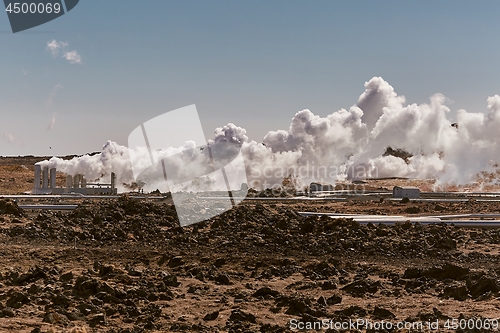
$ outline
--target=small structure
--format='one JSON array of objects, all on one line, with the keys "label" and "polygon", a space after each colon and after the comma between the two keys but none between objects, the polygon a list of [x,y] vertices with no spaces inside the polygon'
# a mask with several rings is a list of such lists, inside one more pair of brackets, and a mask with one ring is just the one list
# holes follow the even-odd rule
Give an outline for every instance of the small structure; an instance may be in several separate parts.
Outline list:
[{"label": "small structure", "polygon": [[415,199],[420,198],[420,189],[416,187],[404,186],[406,187],[394,186],[393,191],[393,198],[402,198]]},{"label": "small structure", "polygon": [[88,183],[84,176],[79,174],[72,176],[67,174],[66,178],[65,187],[56,187],[56,169],[42,168],[42,165],[35,165],[34,172],[34,187],[32,193],[35,194],[56,194],[79,193],[84,195],[107,194],[116,194],[117,190],[115,185],[116,181],[116,177],[115,173],[111,173],[111,184],[97,183]]},{"label": "small structure", "polygon": [[334,186],[331,184],[319,182],[312,182],[310,185],[310,193],[316,192],[329,191],[334,191]]},{"label": "small structure", "polygon": [[[56,169],[50,169],[46,168],[42,169],[41,165],[34,165],[34,188],[32,192],[34,194],[52,194],[52,190],[56,188]],[[48,177],[50,173],[50,178]]]}]

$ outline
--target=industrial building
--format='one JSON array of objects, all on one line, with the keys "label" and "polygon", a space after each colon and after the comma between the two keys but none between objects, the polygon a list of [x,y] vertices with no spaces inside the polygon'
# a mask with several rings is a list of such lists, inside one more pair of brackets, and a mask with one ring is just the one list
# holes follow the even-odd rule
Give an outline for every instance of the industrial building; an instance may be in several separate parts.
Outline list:
[{"label": "industrial building", "polygon": [[329,191],[334,191],[334,186],[331,184],[319,182],[312,182],[310,185],[310,193],[316,192]]},{"label": "industrial building", "polygon": [[116,183],[116,177],[115,173],[111,173],[111,183],[88,183],[83,175],[73,175],[75,176],[67,175],[66,178],[65,187],[56,187],[56,168],[44,168],[40,165],[35,165],[34,172],[34,187],[32,193],[35,194],[62,194],[77,193],[85,195],[106,194],[117,194]]},{"label": "industrial building", "polygon": [[404,186],[406,187],[394,186],[393,191],[393,198],[402,198],[415,199],[420,198],[420,189],[416,187]]}]

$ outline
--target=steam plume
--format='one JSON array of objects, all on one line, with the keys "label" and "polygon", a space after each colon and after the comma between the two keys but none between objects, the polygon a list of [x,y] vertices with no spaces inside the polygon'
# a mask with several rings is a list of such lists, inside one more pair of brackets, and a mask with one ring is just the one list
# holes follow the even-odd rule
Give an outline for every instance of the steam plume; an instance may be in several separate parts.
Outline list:
[{"label": "steam plume", "polygon": [[[440,94],[431,95],[429,102],[424,104],[407,104],[404,96],[399,96],[391,85],[378,76],[365,83],[365,90],[360,96],[356,104],[349,108],[336,111],[325,117],[318,116],[306,109],[298,112],[294,115],[288,130],[271,131],[264,137],[263,142],[250,141],[246,135],[246,130],[231,123],[215,130],[211,144],[227,142],[240,148],[245,161],[247,176],[251,186],[259,188],[280,184],[284,177],[295,174],[303,185],[311,181],[325,181],[333,183],[339,180],[376,177],[436,178],[439,184],[451,183],[463,184],[475,181],[479,172],[495,172],[500,160],[500,95],[488,97],[486,112],[470,112],[459,109],[455,119],[451,119],[446,97]],[[108,141],[99,155],[85,156],[66,161],[54,158],[41,164],[55,166],[60,170],[70,174],[85,174],[89,179],[103,177],[115,170],[122,182],[133,182],[127,148]],[[157,154],[177,157],[168,159],[172,170],[188,175],[195,170],[184,167],[187,160],[194,169],[210,162],[207,152],[195,147],[206,144],[189,142],[183,147],[167,147]],[[157,172],[151,171],[142,175],[145,188],[155,189],[162,180]],[[394,149],[402,149],[412,156],[406,159],[390,155],[383,156],[388,146]],[[141,163],[141,159],[149,160],[149,151],[135,152],[136,159],[131,163]],[[198,184],[211,184],[217,180],[206,179]],[[239,172],[231,169],[226,172]]]}]

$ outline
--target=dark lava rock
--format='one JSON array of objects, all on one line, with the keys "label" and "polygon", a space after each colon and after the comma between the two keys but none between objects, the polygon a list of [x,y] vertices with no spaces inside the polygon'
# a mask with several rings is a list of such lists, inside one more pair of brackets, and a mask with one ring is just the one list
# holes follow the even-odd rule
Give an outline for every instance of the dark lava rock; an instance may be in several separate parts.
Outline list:
[{"label": "dark lava rock", "polygon": [[281,296],[277,302],[277,306],[280,307],[289,306],[285,313],[289,315],[297,315],[310,314],[315,315],[316,311],[312,308],[312,304],[311,299],[299,296],[291,296],[289,297],[285,296]]},{"label": "dark lava rock", "polygon": [[434,247],[438,249],[449,250],[455,250],[457,247],[457,241],[449,237],[443,237],[434,243]]},{"label": "dark lava rock", "polygon": [[180,266],[184,264],[183,257],[181,256],[175,256],[169,260],[168,265],[169,267],[174,268]]},{"label": "dark lava rock", "polygon": [[385,225],[379,224],[376,229],[375,234],[380,237],[384,237],[389,235],[390,232],[389,232],[387,227]]},{"label": "dark lava rock", "polygon": [[253,294],[253,297],[262,297],[266,298],[279,296],[280,294],[279,292],[268,287],[263,287],[259,289]]},{"label": "dark lava rock", "polygon": [[214,278],[215,282],[222,285],[230,285],[231,283],[228,276],[225,274],[220,274]]},{"label": "dark lava rock", "polygon": [[358,306],[351,306],[343,310],[337,311],[335,313],[343,317],[350,317],[354,316],[359,317],[363,317],[367,315],[367,311],[364,309]]},{"label": "dark lava rock", "polygon": [[95,315],[91,318],[90,317],[89,324],[93,327],[94,327],[98,325],[107,325],[107,319],[105,314],[104,313],[100,313]]},{"label": "dark lava rock", "polygon": [[320,296],[317,301],[318,304],[322,306],[326,306],[328,305],[325,297],[324,296]]},{"label": "dark lava rock", "polygon": [[226,264],[226,259],[222,258],[218,258],[214,263],[214,266],[219,267],[219,268]]},{"label": "dark lava rock", "polygon": [[470,271],[468,268],[464,268],[456,265],[450,264],[446,264],[440,268],[441,267],[435,267],[423,270],[416,268],[408,268],[404,273],[403,278],[408,279],[418,278],[423,276],[428,278],[440,280],[449,279],[458,280],[462,280],[466,278]]},{"label": "dark lava rock", "polygon": [[217,319],[219,315],[219,311],[217,309],[216,311],[209,313],[204,316],[203,320],[208,321],[212,321]]},{"label": "dark lava rock", "polygon": [[313,264],[306,267],[307,270],[311,270],[317,278],[326,279],[330,278],[331,276],[338,275],[338,272],[336,268],[325,261],[324,261],[317,264]]},{"label": "dark lava rock", "polygon": [[128,268],[127,271],[128,275],[136,277],[141,277],[143,273],[140,271],[134,268]]},{"label": "dark lava rock", "polygon": [[177,276],[176,276],[172,274],[164,273],[163,277],[163,281],[166,286],[169,286],[178,287],[180,284],[177,279]]},{"label": "dark lava rock", "polygon": [[24,293],[10,290],[8,294],[9,297],[6,303],[6,307],[11,307],[17,309],[30,302],[28,295]]},{"label": "dark lava rock", "polygon": [[461,301],[465,301],[468,297],[468,291],[466,286],[452,285],[454,286],[448,286],[444,288],[442,296],[446,297],[450,297],[456,300]]},{"label": "dark lava rock", "polygon": [[59,313],[53,312],[49,312],[45,314],[43,321],[44,322],[51,324],[62,325],[67,325],[69,322],[68,318],[64,315]]},{"label": "dark lava rock", "polygon": [[90,278],[83,276],[79,276],[76,280],[74,288],[76,293],[85,297],[96,294],[99,287],[101,283],[96,279]]},{"label": "dark lava rock", "polygon": [[100,276],[102,277],[106,276],[115,272],[115,269],[113,265],[100,265],[98,269],[99,273]]},{"label": "dark lava rock", "polygon": [[261,324],[260,331],[262,333],[285,333],[286,331],[286,329],[278,325],[267,324],[263,324],[262,326]]},{"label": "dark lava rock", "polygon": [[47,275],[44,270],[38,267],[36,267],[31,269],[26,273],[21,275],[15,279],[14,279],[13,283],[16,285],[23,285],[25,284],[34,282],[40,279],[43,279],[47,277]]},{"label": "dark lava rock", "polygon": [[59,279],[61,280],[59,281],[67,282],[72,281],[74,277],[73,272],[70,271],[70,272],[65,273],[61,275]]},{"label": "dark lava rock", "polygon": [[321,289],[324,290],[332,290],[337,289],[337,287],[336,283],[330,280],[328,281],[326,281],[321,284]]},{"label": "dark lava rock", "polygon": [[21,217],[25,215],[24,211],[19,207],[15,201],[9,200],[11,199],[5,200],[1,199],[0,202],[0,214],[7,214],[16,216]]},{"label": "dark lava rock", "polygon": [[342,297],[339,295],[334,295],[330,297],[326,300],[326,301],[328,305],[332,305],[341,303],[342,301]]},{"label": "dark lava rock", "polygon": [[467,280],[467,287],[470,293],[473,298],[476,298],[488,292],[496,293],[496,292],[500,291],[500,288],[496,282],[495,279],[483,276],[477,281],[473,281]]},{"label": "dark lava rock", "polygon": [[299,225],[300,231],[301,234],[305,234],[313,232],[315,224],[314,223],[316,218],[314,217],[308,217]]},{"label": "dark lava rock", "polygon": [[421,209],[420,208],[416,206],[411,206],[413,207],[409,207],[405,209],[405,212],[409,214],[417,214],[421,212]]},{"label": "dark lava rock", "polygon": [[62,294],[57,294],[59,295],[55,295],[52,299],[53,304],[57,306],[58,305],[60,305],[66,307],[71,303],[71,300],[66,296]]},{"label": "dark lava rock", "polygon": [[77,310],[70,312],[64,312],[64,313],[70,321],[81,321],[85,320],[84,316]]},{"label": "dark lava rock", "polygon": [[86,303],[80,303],[77,307],[78,310],[85,316],[90,314],[91,313],[96,311],[96,307],[94,305]]},{"label": "dark lava rock", "polygon": [[16,315],[15,310],[9,307],[5,307],[7,308],[2,309],[1,314],[5,317],[15,317]]},{"label": "dark lava rock", "polygon": [[445,315],[439,310],[437,308],[433,308],[433,313],[421,312],[417,315],[419,319],[423,321],[427,321],[444,320],[451,319],[451,318]]},{"label": "dark lava rock", "polygon": [[390,311],[386,309],[376,306],[373,312],[373,316],[377,319],[391,319],[395,318],[395,315]]},{"label": "dark lava rock", "polygon": [[443,211],[447,209],[443,206],[439,204],[437,204],[436,206],[435,204],[434,210],[437,211]]},{"label": "dark lava rock", "polygon": [[449,279],[460,280],[465,278],[467,274],[471,271],[467,268],[465,268],[451,264],[447,264],[440,268],[433,268],[422,271],[422,275],[430,278],[439,279],[437,280]]},{"label": "dark lava rock", "polygon": [[240,321],[245,322],[256,323],[256,318],[253,314],[244,312],[238,309],[232,311],[230,316],[229,319],[231,321]]},{"label": "dark lava rock", "polygon": [[404,273],[403,276],[404,279],[410,279],[419,278],[421,275],[422,270],[417,268],[407,268]]},{"label": "dark lava rock", "polygon": [[360,297],[366,294],[367,293],[372,293],[372,294],[377,292],[380,285],[380,283],[378,282],[374,282],[368,279],[359,279],[347,285],[342,288],[343,291],[347,292],[356,297]]}]

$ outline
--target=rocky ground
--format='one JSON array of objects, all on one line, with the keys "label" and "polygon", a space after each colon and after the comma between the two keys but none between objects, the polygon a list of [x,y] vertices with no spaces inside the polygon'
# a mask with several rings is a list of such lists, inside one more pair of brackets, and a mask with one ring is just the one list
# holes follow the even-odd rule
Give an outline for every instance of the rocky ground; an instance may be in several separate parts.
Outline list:
[{"label": "rocky ground", "polygon": [[[500,232],[496,229],[463,229],[444,225],[422,226],[407,223],[389,227],[378,225],[361,226],[350,220],[299,216],[297,212],[302,210],[378,214],[387,213],[408,214],[408,208],[413,213],[500,212],[499,203],[449,203],[445,204],[385,202],[363,202],[299,203],[250,201],[208,221],[184,228],[179,227],[175,210],[171,202],[143,202],[124,196],[119,199],[83,203],[73,212],[24,212],[12,201],[0,199],[0,332],[93,332],[290,332],[295,328],[291,323],[315,323],[324,319],[337,323],[363,319],[372,322],[440,322],[441,327],[449,319],[499,319]],[[360,330],[358,332],[409,332],[404,330]],[[488,332],[492,329],[459,330],[459,332]],[[203,209],[203,203],[193,203],[192,210]],[[331,328],[325,332],[356,331]]]}]

